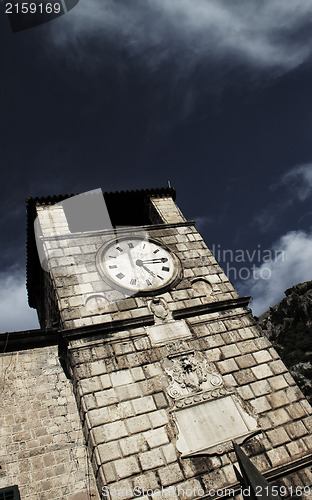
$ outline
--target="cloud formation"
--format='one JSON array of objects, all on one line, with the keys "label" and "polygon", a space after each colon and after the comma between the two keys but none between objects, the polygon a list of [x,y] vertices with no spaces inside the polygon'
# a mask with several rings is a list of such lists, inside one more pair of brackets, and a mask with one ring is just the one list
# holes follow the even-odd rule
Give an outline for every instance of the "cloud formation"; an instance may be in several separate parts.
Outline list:
[{"label": "cloud formation", "polygon": [[27,302],[27,297],[25,283],[25,277],[24,272],[14,267],[10,272],[0,272],[0,333],[5,332],[20,331],[39,328],[39,325],[36,312],[30,308]]},{"label": "cloud formation", "polygon": [[307,163],[309,164],[300,165],[293,168],[284,174],[281,180],[281,184],[283,184],[289,191],[292,195],[293,199],[297,199],[300,201],[305,201],[312,193],[312,163]]},{"label": "cloud formation", "polygon": [[251,307],[255,315],[259,315],[275,304],[283,298],[285,290],[298,283],[306,281],[312,280],[312,268],[311,264],[312,246],[312,228],[309,233],[301,231],[292,231],[281,237],[273,246],[273,251],[278,252],[279,257],[271,262],[266,262],[262,263],[248,280],[239,282],[236,286],[240,295],[251,295],[253,299]]},{"label": "cloud formation", "polygon": [[[146,0],[80,0],[79,4],[69,13],[62,17],[62,22],[51,23],[50,32],[55,44],[61,47],[68,44],[76,48],[76,56],[83,57],[87,60],[104,60],[106,52],[112,45],[127,52],[129,57],[138,61],[153,73],[166,62],[179,62],[186,72],[200,63],[209,63],[222,62],[226,59],[234,64],[244,62],[255,67],[266,67],[287,70],[294,68],[306,60],[311,53],[310,33],[312,13],[312,3],[308,0],[295,0],[288,2],[281,0],[239,0],[233,1],[219,0]],[[89,50],[91,42],[93,48],[92,55]]]},{"label": "cloud formation", "polygon": [[[274,193],[275,200],[255,215],[253,221],[263,233],[269,231],[280,217],[284,216],[286,211],[292,207],[296,203],[301,202],[305,202],[312,193],[312,163],[302,165],[298,165],[290,169],[278,179],[278,181],[270,186],[270,190]],[[310,212],[306,214],[303,214],[300,220],[304,219]]]}]

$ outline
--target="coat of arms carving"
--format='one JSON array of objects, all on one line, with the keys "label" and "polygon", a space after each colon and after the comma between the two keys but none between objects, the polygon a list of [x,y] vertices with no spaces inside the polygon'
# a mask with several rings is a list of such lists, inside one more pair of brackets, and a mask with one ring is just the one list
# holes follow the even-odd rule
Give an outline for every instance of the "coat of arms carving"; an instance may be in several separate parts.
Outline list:
[{"label": "coat of arms carving", "polygon": [[191,394],[206,391],[214,391],[223,386],[223,382],[221,376],[212,370],[207,361],[197,352],[189,351],[183,353],[169,356],[165,366],[165,370],[170,379],[170,382],[167,388],[167,391],[170,397],[174,399],[187,396]]}]

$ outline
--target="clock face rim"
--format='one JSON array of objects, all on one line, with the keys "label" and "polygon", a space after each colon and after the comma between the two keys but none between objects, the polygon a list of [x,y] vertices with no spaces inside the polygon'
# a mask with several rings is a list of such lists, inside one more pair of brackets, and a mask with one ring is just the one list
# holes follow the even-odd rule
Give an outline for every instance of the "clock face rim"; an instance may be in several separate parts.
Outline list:
[{"label": "clock face rim", "polygon": [[[99,273],[106,283],[110,285],[113,289],[132,296],[152,296],[159,293],[164,293],[174,286],[180,281],[181,277],[182,268],[180,260],[166,245],[154,238],[143,238],[139,236],[122,236],[105,243],[98,249],[96,256],[96,266]],[[174,268],[172,276],[165,284],[147,289],[146,288],[134,290],[116,282],[107,272],[103,263],[103,257],[109,248],[110,248],[122,241],[127,241],[132,240],[147,241],[165,250],[170,255]]]}]

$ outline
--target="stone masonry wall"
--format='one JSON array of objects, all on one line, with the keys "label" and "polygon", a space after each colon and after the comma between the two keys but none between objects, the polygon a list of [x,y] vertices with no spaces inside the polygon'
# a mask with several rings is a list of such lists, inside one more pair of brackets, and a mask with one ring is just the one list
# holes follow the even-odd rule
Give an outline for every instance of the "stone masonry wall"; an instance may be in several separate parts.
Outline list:
[{"label": "stone masonry wall", "polygon": [[[172,199],[151,199],[155,211],[165,223],[136,228],[136,234],[148,235],[166,245],[181,260],[181,281],[174,288],[157,296],[168,312],[166,317],[154,315],[154,322],[160,327],[155,338],[155,328],[144,325],[144,316],[152,314],[151,297],[125,297],[119,292],[113,292],[99,274],[95,262],[96,254],[103,244],[117,237],[114,231],[69,234],[61,211],[52,218],[57,238],[50,232],[46,213],[43,229],[43,242],[49,255],[50,269],[57,296],[65,336],[72,329],[97,326],[97,332],[90,338],[70,341],[67,354],[72,373],[75,394],[90,452],[99,490],[113,500],[134,498],[139,488],[144,496],[148,489],[153,500],[159,499],[159,488],[164,488],[167,498],[185,498],[184,491],[192,492],[187,498],[202,496],[198,491],[209,495],[210,489],[225,488],[236,481],[232,465],[235,460],[233,452],[228,450],[207,458],[197,456],[182,458],[176,446],[178,433],[172,410],[174,402],[165,390],[169,383],[164,364],[174,349],[200,353],[222,378],[227,387],[233,391],[248,413],[257,419],[261,433],[248,441],[243,447],[261,471],[289,463],[292,459],[307,456],[311,448],[312,410],[270,343],[262,337],[248,309],[239,306],[209,313],[195,311],[208,303],[212,305],[237,299],[238,295],[191,222],[186,222]],[[111,294],[109,303],[100,312],[87,310],[86,304],[89,298],[101,294]],[[286,486],[311,484],[311,473],[307,470],[284,480]],[[114,331],[114,321],[137,319],[137,328]],[[193,308],[193,312],[180,322],[174,320],[178,313],[182,319],[185,308]],[[101,324],[112,325],[111,334],[104,333],[99,329]],[[172,341],[175,328],[183,333]],[[127,228],[118,233],[127,236]]]},{"label": "stone masonry wall", "polygon": [[[164,489],[165,498],[185,498],[183,491],[188,491],[188,498],[199,497],[213,489],[225,488],[237,481],[231,464],[236,460],[233,452],[207,457],[182,458],[176,448],[177,430],[171,412],[173,402],[166,392],[166,375],[162,365],[175,344],[169,342],[157,347],[153,346],[148,335],[148,326],[89,340],[78,340],[71,343],[69,355],[73,369],[76,395],[91,453],[99,489],[114,500],[133,498],[140,487],[143,494],[148,490]],[[267,339],[260,335],[251,315],[244,308],[191,317],[187,322],[193,337],[183,341],[184,348],[201,352],[224,379],[227,386],[234,388],[236,393],[257,417],[262,432],[248,441],[243,448],[261,472],[308,454],[312,444],[312,410]],[[308,469],[301,475],[294,475],[279,483],[291,487],[311,484],[312,474]],[[304,498],[312,499],[312,492]],[[151,498],[159,498],[157,491]]]},{"label": "stone masonry wall", "polygon": [[[45,243],[50,253],[51,272],[59,303],[60,312],[64,328],[73,328],[110,322],[116,320],[142,316],[148,314],[147,304],[149,299],[145,297],[129,298],[125,300],[123,295],[119,291],[112,292],[110,286],[104,282],[97,269],[95,261],[96,254],[103,244],[114,239],[115,235],[111,231],[97,235],[83,234],[70,236],[56,241],[45,238]],[[181,262],[183,271],[181,282],[174,289],[158,296],[166,300],[170,309],[181,309],[195,305],[204,304],[208,301],[218,301],[239,297],[234,288],[192,224],[185,223],[175,227],[146,227],[144,233],[164,244],[177,255]],[[86,309],[86,301],[90,296],[101,293],[108,294],[113,300],[101,314]],[[192,286],[192,281],[199,278],[205,279],[210,283],[212,290],[211,296],[207,298],[206,294]],[[125,229],[122,234],[127,234]]]},{"label": "stone masonry wall", "polygon": [[90,498],[89,493],[93,493],[95,499],[98,498],[94,484],[92,469],[87,457],[80,421],[71,384],[66,378],[58,360],[57,347],[41,348],[5,354],[0,356],[0,391],[1,395],[0,426],[0,488],[18,484],[22,500],[86,500]]}]

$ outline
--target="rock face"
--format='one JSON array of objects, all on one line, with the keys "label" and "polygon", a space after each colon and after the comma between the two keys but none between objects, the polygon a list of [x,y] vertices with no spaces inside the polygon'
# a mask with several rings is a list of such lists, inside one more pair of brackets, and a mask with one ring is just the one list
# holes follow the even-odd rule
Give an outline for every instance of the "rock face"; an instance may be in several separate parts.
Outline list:
[{"label": "rock face", "polygon": [[310,403],[312,403],[312,281],[308,281],[296,285],[286,290],[285,293],[286,297],[277,304],[261,315],[258,320],[265,336],[269,338]]}]

